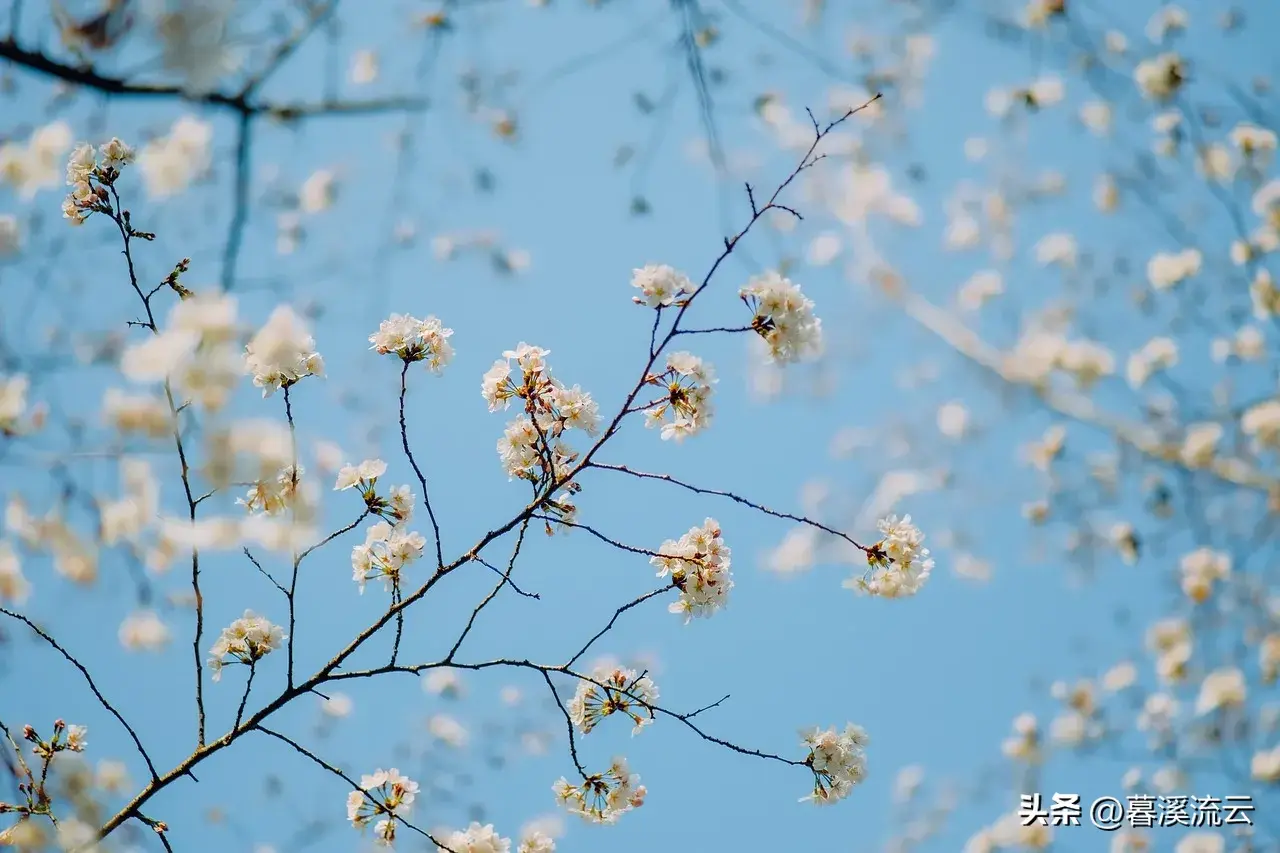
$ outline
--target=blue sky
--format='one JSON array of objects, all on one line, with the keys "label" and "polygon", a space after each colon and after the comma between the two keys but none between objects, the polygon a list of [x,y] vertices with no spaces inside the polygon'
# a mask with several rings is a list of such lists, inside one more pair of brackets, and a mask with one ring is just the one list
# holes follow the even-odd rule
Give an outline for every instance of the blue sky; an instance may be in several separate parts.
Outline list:
[{"label": "blue sky", "polygon": [[[393,426],[397,367],[368,353],[366,338],[386,311],[436,315],[455,330],[456,359],[442,378],[412,372],[408,430],[440,514],[447,558],[523,505],[525,491],[502,474],[493,447],[505,422],[479,399],[479,378],[501,351],[523,340],[549,348],[556,375],[591,391],[609,412],[642,367],[650,314],[630,302],[630,270],[647,262],[671,263],[699,279],[719,252],[726,225],[745,222],[746,199],[686,152],[701,130],[670,20],[653,25],[650,36],[551,83],[542,75],[655,19],[631,8],[535,10],[503,3],[475,37],[464,27],[449,37],[422,91],[435,105],[415,120],[414,168],[398,178],[388,141],[402,118],[315,120],[296,129],[264,126],[253,144],[254,187],[273,175],[294,186],[318,168],[336,168],[342,180],[338,207],[307,220],[307,240],[296,256],[276,256],[273,214],[258,198],[240,257],[242,316],[261,323],[278,297],[261,285],[284,282],[295,304],[322,308],[313,330],[331,377],[302,383],[294,394],[302,438],[337,440],[352,462],[373,454],[389,461],[388,482],[412,480]],[[790,528],[727,503],[592,471],[579,500],[583,521],[623,541],[651,549],[712,515],[722,523],[738,579],[730,607],[709,621],[683,626],[658,603],[626,615],[595,650],[621,657],[650,656],[665,706],[686,711],[732,695],[701,718],[706,731],[744,745],[800,758],[797,728],[857,721],[871,731],[870,778],[847,802],[826,810],[795,802],[808,787],[804,772],[725,752],[665,720],[633,739],[621,724],[592,733],[580,747],[589,768],[622,751],[650,790],[648,803],[610,830],[566,821],[561,850],[738,849],[877,849],[891,832],[891,785],[900,767],[923,764],[930,782],[971,778],[994,759],[1016,713],[1048,707],[1045,678],[1095,675],[1135,649],[1136,633],[1119,636],[1110,616],[1121,605],[1141,624],[1163,604],[1139,569],[1105,564],[1094,585],[1074,586],[1059,563],[1036,564],[1016,506],[925,500],[905,507],[928,532],[963,521],[997,570],[994,582],[980,586],[953,576],[943,547],[933,581],[912,601],[864,600],[839,587],[849,569],[825,565],[794,579],[764,572],[761,558]],[[740,493],[783,510],[799,510],[803,484],[818,478],[845,496],[867,492],[885,461],[874,447],[838,464],[828,459],[829,439],[844,426],[874,427],[901,415],[927,434],[939,395],[991,400],[986,439],[954,460],[967,476],[993,470],[1003,492],[1030,495],[1032,483],[1008,451],[1050,423],[1040,414],[1008,419],[968,372],[947,368],[945,388],[916,393],[895,387],[894,373],[923,355],[943,357],[935,344],[828,268],[793,272],[818,307],[834,345],[851,349],[834,396],[757,404],[746,392],[744,341],[703,336],[685,341],[719,368],[717,425],[677,447],[630,422],[601,458]],[[355,774],[394,765],[470,766],[488,820],[506,834],[555,809],[550,784],[573,770],[561,738],[546,753],[487,770],[480,726],[462,756],[441,749],[407,760],[394,744],[429,742],[423,720],[442,711],[465,721],[512,718],[496,701],[503,685],[520,686],[530,715],[562,735],[540,680],[518,672],[464,676],[469,696],[455,707],[404,675],[346,685],[356,710],[325,739],[315,735],[319,701],[299,701],[273,724]],[[886,236],[909,280],[942,299],[973,270],[940,249],[944,199],[959,179],[980,177],[962,156],[964,139],[994,131],[981,99],[989,85],[1025,82],[1034,71],[1016,49],[993,45],[971,12],[940,24],[924,109],[909,113],[910,139],[887,162],[900,183],[910,163],[924,164],[931,180],[913,190],[927,225]],[[151,804],[148,815],[168,821],[176,850],[289,848],[297,820],[340,819],[344,786],[264,737],[248,737]],[[92,591],[71,588],[33,560],[31,613],[94,671],[166,769],[189,752],[194,733],[187,617],[163,656],[125,656],[114,635],[135,594],[115,562]],[[604,624],[614,608],[657,584],[645,559],[616,552],[582,534],[531,542],[516,577],[542,601],[505,596],[485,613],[461,660],[506,656],[558,662]],[[750,108],[761,90],[782,91],[793,106],[825,104],[830,78],[727,15],[719,55],[733,71],[716,104],[725,150],[758,158],[752,184],[769,189],[792,168],[791,154],[778,154]],[[233,123],[214,113],[217,151],[214,180],[182,202],[134,205],[139,225],[160,235],[138,253],[147,276],[158,281],[178,257],[191,256],[193,288],[219,280]],[[102,221],[70,234],[57,221],[58,190],[37,196],[46,225],[31,245],[61,247],[46,298],[72,305],[68,323],[119,327],[132,316],[123,269]],[[5,653],[0,720],[41,723],[58,716],[91,725],[90,757],[124,757],[141,780],[128,743],[61,660],[24,638]],[[299,666],[310,672],[377,615],[384,599],[376,585],[356,596],[347,559],[354,532],[303,565]],[[473,566],[410,612],[404,660],[442,655],[492,576]],[[525,69],[511,96],[520,117],[520,140],[507,145],[460,115],[454,77],[469,65]],[[419,59],[417,42],[401,31],[402,3],[382,14],[346,17],[335,50],[380,49],[384,75],[368,94],[400,93]],[[280,621],[282,602],[242,558],[214,557],[205,571],[206,620],[214,632],[249,607]],[[807,224],[777,241],[762,227],[713,281],[698,315],[708,325],[741,318],[735,289],[821,227]],[[86,94],[59,112],[82,134],[134,138],[162,129],[192,108],[174,102],[99,103]],[[435,260],[431,235],[492,228],[533,258],[528,272],[499,276],[483,259]],[[659,100],[665,80],[680,81],[672,116],[641,182],[611,164],[617,146],[656,138],[631,93]],[[1073,175],[1091,173],[1079,128],[1049,115],[1034,157]],[[1050,779],[1089,798],[1118,793],[1127,761],[1062,761]],[[934,844],[955,851],[972,832],[1014,806],[1001,764],[1002,798],[964,804]],[[315,95],[326,48],[319,39],[273,80],[264,97]],[[1098,228],[1085,187],[1044,221],[1029,213],[1026,231],[1067,228],[1087,237]],[[213,736],[229,726],[244,675],[234,670],[207,691]],[[0,288],[27,295],[43,262],[32,255],[0,269]],[[48,115],[41,82],[19,78],[17,124]],[[64,399],[97,398],[107,377],[89,372],[54,389]],[[281,399],[260,400],[247,388],[235,408],[241,416],[283,418]],[[388,224],[413,219],[423,239],[407,249],[387,246]],[[1098,849],[1107,839],[1085,828],[1064,833],[1058,850]],[[347,523],[358,510],[349,492],[328,500],[331,528]],[[361,841],[341,825],[309,849],[346,851]],[[466,825],[462,807],[415,816],[425,827]],[[11,339],[35,341],[36,327],[6,310],[2,326]],[[815,52],[838,56],[842,26],[810,36]],[[497,178],[493,194],[476,194],[472,172],[484,164]],[[1257,37],[1244,35],[1235,46],[1266,68]],[[284,799],[261,795],[268,773],[286,780]],[[85,478],[111,489],[115,475],[86,463]],[[280,683],[282,661],[268,659],[258,683]],[[627,213],[637,190],[653,205],[647,218]],[[231,819],[211,831],[202,815],[215,805]],[[0,212],[25,210],[17,197],[0,189]],[[181,568],[158,581],[165,591],[184,588]],[[178,498],[176,475],[167,471],[165,500]]]}]

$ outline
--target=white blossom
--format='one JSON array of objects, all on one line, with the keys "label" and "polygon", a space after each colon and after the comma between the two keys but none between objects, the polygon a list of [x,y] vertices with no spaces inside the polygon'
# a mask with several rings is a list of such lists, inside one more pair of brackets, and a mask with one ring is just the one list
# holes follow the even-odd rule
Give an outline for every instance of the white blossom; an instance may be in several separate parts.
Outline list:
[{"label": "white blossom", "polygon": [[353,577],[363,595],[366,581],[382,577],[386,589],[390,590],[399,584],[404,568],[421,557],[426,541],[422,534],[397,527],[384,521],[373,525],[368,529],[365,542],[352,548]]},{"label": "white blossom", "polygon": [[671,576],[673,585],[679,590],[679,598],[669,606],[669,612],[683,614],[687,624],[692,618],[710,616],[726,605],[728,595],[734,585],[731,572],[731,549],[724,543],[718,522],[708,517],[701,526],[695,526],[677,540],[666,540],[649,562],[657,568],[658,577]]},{"label": "white blossom", "polygon": [[1233,666],[1212,671],[1204,677],[1196,702],[1195,709],[1197,714],[1205,714],[1222,709],[1239,707],[1244,704],[1247,694],[1246,682],[1242,671]]},{"label": "white blossom", "polygon": [[630,718],[634,725],[633,735],[655,720],[652,704],[658,699],[658,688],[646,674],[622,667],[599,666],[591,674],[592,681],[580,680],[575,693],[568,706],[569,716],[575,726],[586,735],[602,720],[613,713],[620,713]]},{"label": "white blossom", "polygon": [[673,439],[678,442],[707,428],[714,417],[714,407],[711,398],[713,387],[717,380],[712,366],[693,354],[686,352],[677,352],[668,356],[666,371],[649,376],[646,383],[662,389],[663,395],[646,411],[645,424],[650,428],[661,426],[661,437],[665,440]]},{"label": "white blossom", "polygon": [[359,789],[349,792],[346,802],[348,820],[358,829],[362,829],[371,823],[375,824],[374,833],[376,842],[389,847],[395,840],[397,824],[396,817],[404,817],[409,814],[420,788],[418,783],[402,774],[395,767],[385,770],[381,769],[361,777]]},{"label": "white blossom", "polygon": [[424,361],[431,372],[439,374],[452,359],[455,352],[447,339],[453,335],[453,330],[445,327],[435,316],[429,316],[424,320],[408,315],[393,314],[387,319],[382,321],[377,332],[370,336],[371,349],[381,354],[395,354],[406,362]]},{"label": "white blossom", "polygon": [[131,651],[147,650],[152,651],[161,649],[167,644],[171,636],[169,629],[154,610],[144,609],[130,614],[119,627],[119,639],[122,646]]},{"label": "white blossom", "polygon": [[165,69],[181,76],[184,90],[190,95],[202,95],[214,90],[222,78],[239,67],[239,57],[233,49],[232,21],[237,6],[232,0],[164,0],[154,22],[162,47],[161,61]]},{"label": "white blossom", "polygon": [[928,549],[922,547],[925,536],[911,521],[909,514],[898,519],[892,515],[880,521],[878,525],[882,538],[865,552],[869,568],[865,575],[844,581],[844,586],[865,594],[889,598],[907,597],[917,594],[928,579],[934,565]]},{"label": "white blossom", "polygon": [[208,664],[212,671],[213,681],[220,680],[222,670],[226,662],[225,657],[230,656],[241,663],[251,665],[278,648],[286,637],[282,629],[250,610],[246,610],[243,616],[225,627],[210,651]]},{"label": "white blossom", "polygon": [[1142,93],[1146,98],[1157,101],[1166,101],[1176,94],[1186,80],[1186,69],[1184,61],[1178,54],[1169,52],[1141,62],[1137,66],[1135,72],[1135,80]]},{"label": "white blossom", "polygon": [[799,287],[777,272],[770,272],[752,279],[740,289],[739,295],[753,313],[751,327],[767,342],[771,360],[783,364],[813,358],[820,354],[823,348],[821,320],[813,314],[814,303],[802,294]]},{"label": "white blossom", "polygon": [[1198,274],[1201,268],[1202,256],[1197,249],[1186,249],[1176,253],[1158,253],[1149,260],[1147,267],[1148,280],[1156,290],[1166,290],[1186,279]]},{"label": "white blossom", "polygon": [[315,342],[297,315],[287,306],[282,305],[275,309],[264,326],[258,331],[246,346],[244,365],[253,378],[254,385],[263,389],[263,397],[269,396],[278,389],[287,387],[310,375],[324,376],[323,360],[315,350]]},{"label": "white blossom", "polygon": [[191,116],[183,116],[176,120],[167,134],[147,142],[138,153],[138,166],[149,194],[156,199],[168,198],[185,190],[191,182],[203,176],[212,165],[212,150],[213,128],[211,124]]},{"label": "white blossom", "polygon": [[501,837],[492,824],[482,825],[473,821],[466,830],[455,831],[445,835],[437,849],[441,851],[452,851],[452,853],[510,853],[511,845],[510,839]]},{"label": "white blossom", "polygon": [[643,805],[648,790],[641,784],[639,775],[632,773],[625,759],[617,756],[606,771],[596,774],[590,774],[586,780],[575,786],[562,777],[552,786],[557,802],[570,813],[578,815],[587,822],[603,824],[613,824],[625,813]]},{"label": "white blossom", "polygon": [[688,277],[667,265],[650,264],[633,271],[632,286],[640,291],[640,296],[632,297],[635,303],[655,308],[677,304],[686,297],[693,294],[696,288]]},{"label": "white blossom", "polygon": [[859,726],[849,723],[842,733],[833,728],[823,730],[816,727],[801,731],[802,742],[809,751],[804,763],[813,771],[814,787],[812,793],[801,799],[821,805],[831,804],[848,796],[854,787],[862,782],[866,775],[866,759],[865,748],[869,742],[868,734]]}]

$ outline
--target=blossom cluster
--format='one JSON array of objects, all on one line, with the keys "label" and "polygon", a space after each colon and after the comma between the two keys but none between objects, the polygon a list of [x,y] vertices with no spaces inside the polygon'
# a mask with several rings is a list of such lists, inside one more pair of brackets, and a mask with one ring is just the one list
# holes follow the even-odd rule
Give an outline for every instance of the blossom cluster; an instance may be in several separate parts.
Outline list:
[{"label": "blossom cluster", "polygon": [[73,142],[72,130],[65,121],[59,120],[32,130],[25,143],[13,138],[0,142],[0,183],[10,183],[18,195],[25,200],[31,199],[41,189],[57,185],[62,158]]},{"label": "blossom cluster", "polygon": [[506,351],[483,377],[482,394],[491,411],[508,408],[513,399],[523,400],[525,413],[509,423],[496,447],[507,476],[536,482],[543,477],[554,477],[574,462],[578,455],[560,438],[566,430],[577,429],[592,435],[598,431],[600,417],[598,406],[590,394],[576,385],[569,388],[553,377],[545,360],[550,351],[521,342],[515,350]]},{"label": "blossom cluster", "polygon": [[0,375],[0,436],[14,436],[39,428],[43,425],[46,415],[44,407],[29,407],[27,397],[29,378],[22,374],[9,376]]},{"label": "blossom cluster", "polygon": [[814,304],[791,280],[774,271],[752,279],[740,289],[739,296],[753,312],[751,326],[768,345],[771,359],[779,363],[797,362],[819,355],[823,348],[821,320],[813,314]]},{"label": "blossom cluster", "polygon": [[712,366],[693,354],[686,352],[677,352],[668,356],[665,371],[646,377],[646,383],[662,388],[665,396],[654,402],[646,412],[645,425],[650,428],[661,426],[661,437],[665,440],[674,439],[678,442],[707,428],[711,423],[714,413],[711,397],[712,387],[717,381]]},{"label": "blossom cluster", "polygon": [[726,604],[728,594],[734,584],[731,573],[731,550],[723,541],[719,524],[715,519],[707,518],[701,526],[695,526],[677,540],[666,540],[650,562],[657,568],[658,577],[671,576],[673,585],[680,591],[679,599],[669,606],[670,612],[684,614],[686,624],[691,618],[710,616]]},{"label": "blossom cluster", "polygon": [[384,519],[367,529],[365,542],[352,548],[353,579],[363,594],[367,581],[382,578],[386,588],[391,591],[398,586],[403,569],[420,557],[425,546],[425,538],[417,532],[408,530],[407,525],[412,517],[414,498],[407,486],[393,487],[386,498],[377,493],[377,483],[388,467],[382,459],[368,459],[357,465],[344,464],[338,472],[334,490],[359,489],[368,512]]},{"label": "blossom cluster", "polygon": [[[223,409],[246,371],[246,364],[237,350],[239,333],[236,299],[224,294],[191,292],[178,281],[189,263],[183,259],[164,281],[182,297],[170,310],[163,330],[127,347],[120,358],[120,369],[126,378],[141,385],[169,381],[173,391],[209,412],[217,412]],[[173,414],[168,405],[154,397],[138,396],[112,389],[104,401],[105,415],[122,431],[137,431],[156,436],[173,431]]]},{"label": "blossom cluster", "polygon": [[452,359],[455,352],[447,339],[453,335],[453,330],[445,327],[435,316],[429,316],[424,320],[408,315],[393,314],[380,323],[378,331],[370,336],[371,349],[380,354],[394,354],[407,363],[424,361],[431,372],[439,374]]},{"label": "blossom cluster", "polygon": [[567,811],[593,823],[606,824],[614,823],[625,813],[643,805],[648,790],[641,784],[639,775],[631,772],[624,757],[615,757],[607,770],[601,773],[588,775],[582,783],[575,786],[562,777],[554,784],[553,789],[557,800]]},{"label": "blossom cluster", "polygon": [[810,800],[820,805],[833,803],[846,797],[866,777],[866,763],[865,748],[869,741],[866,730],[850,722],[842,733],[833,728],[823,730],[815,727],[801,732],[802,741],[809,751],[804,763],[812,770],[814,777],[814,787],[812,793],[800,801]]},{"label": "blossom cluster", "polygon": [[262,388],[264,397],[269,396],[279,389],[289,387],[309,375],[324,376],[324,361],[315,349],[315,341],[295,313],[286,306],[279,306],[272,313],[267,322],[254,336],[246,346],[245,363],[255,386]]},{"label": "blossom cluster", "polygon": [[1180,565],[1182,576],[1181,586],[1185,594],[1195,603],[1203,603],[1211,596],[1215,582],[1224,580],[1230,575],[1232,562],[1230,555],[1207,548],[1202,548],[1185,555],[1182,559]]},{"label": "blossom cluster", "polygon": [[50,758],[57,753],[65,751],[82,752],[87,748],[87,727],[80,725],[69,725],[60,719],[54,721],[52,739],[44,741],[30,725],[24,727],[23,732],[24,739],[34,744],[33,753],[39,758]]},{"label": "blossom cluster", "polygon": [[378,769],[372,774],[362,775],[360,789],[351,791],[346,802],[348,820],[357,828],[363,828],[375,820],[374,833],[376,841],[381,845],[390,846],[395,840],[397,824],[395,819],[408,814],[419,791],[418,783],[403,775],[395,767],[388,770]]},{"label": "blossom cluster", "polygon": [[456,853],[509,853],[511,846],[511,840],[503,837],[497,832],[492,824],[482,824],[474,821],[464,830],[454,831],[443,837],[437,847],[438,851]]},{"label": "blossom cluster", "polygon": [[289,465],[282,468],[274,478],[262,479],[252,484],[244,497],[237,500],[238,504],[245,506],[250,512],[259,512],[266,515],[278,515],[293,506],[297,495],[304,469],[300,466]]},{"label": "blossom cluster", "polygon": [[367,530],[365,542],[352,548],[353,577],[363,595],[367,580],[382,578],[386,589],[391,590],[398,585],[404,568],[419,558],[425,545],[425,538],[420,534],[383,521],[373,525]]},{"label": "blossom cluster", "polygon": [[243,664],[252,665],[272,651],[278,649],[286,638],[282,628],[250,610],[246,610],[241,618],[237,619],[224,629],[210,650],[208,663],[214,681],[219,681],[228,656]]},{"label": "blossom cluster", "polygon": [[125,166],[134,160],[134,150],[117,138],[113,138],[98,149],[83,142],[73,150],[67,165],[66,184],[72,188],[63,204],[63,215],[71,224],[80,225],[92,212],[111,213],[112,209],[109,191]]},{"label": "blossom cluster", "polygon": [[10,500],[6,506],[4,522],[6,531],[15,536],[20,543],[32,552],[50,554],[53,559],[53,567],[56,572],[74,583],[88,585],[98,579],[99,551],[95,543],[76,529],[58,508],[52,508],[39,518],[32,514],[19,496]]},{"label": "blossom cluster", "polygon": [[594,669],[591,680],[581,680],[568,707],[569,716],[575,726],[586,735],[604,718],[615,713],[625,714],[634,722],[633,735],[654,721],[653,703],[658,699],[658,689],[648,675],[628,668],[603,666]]},{"label": "blossom cluster", "polygon": [[892,515],[877,524],[883,538],[865,551],[869,570],[862,576],[845,581],[844,586],[865,594],[889,598],[907,597],[917,594],[928,579],[934,564],[927,549],[922,547],[925,536],[912,522],[909,515],[900,518]]},{"label": "blossom cluster", "polygon": [[654,308],[660,308],[684,304],[685,298],[693,294],[697,289],[686,275],[665,264],[649,264],[633,271],[631,286],[640,291],[640,295],[632,298],[635,303]]},{"label": "blossom cluster", "polygon": [[1186,62],[1177,53],[1167,52],[1139,63],[1135,70],[1135,80],[1143,95],[1152,100],[1163,101],[1171,99],[1180,89],[1187,78]]},{"label": "blossom cluster", "polygon": [[175,120],[168,133],[149,140],[140,149],[138,158],[139,168],[148,192],[153,199],[162,200],[181,193],[194,181],[207,173],[212,163],[213,125],[190,115],[184,115]]},{"label": "blossom cluster", "polygon": [[376,486],[378,480],[387,470],[387,464],[381,459],[368,459],[357,465],[345,464],[339,469],[334,488],[337,492],[357,487],[369,511],[397,525],[403,525],[411,519],[414,505],[414,496],[406,485],[392,487],[385,497],[378,494]]}]

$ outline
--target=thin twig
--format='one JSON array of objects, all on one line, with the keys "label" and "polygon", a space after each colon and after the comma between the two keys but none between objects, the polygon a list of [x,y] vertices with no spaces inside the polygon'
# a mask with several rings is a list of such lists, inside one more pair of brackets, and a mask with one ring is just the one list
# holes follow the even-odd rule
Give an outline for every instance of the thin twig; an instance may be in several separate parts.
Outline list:
[{"label": "thin twig", "polygon": [[770,516],[799,523],[827,533],[842,539],[865,553],[869,549],[841,531],[806,517],[775,510],[728,491],[699,487],[680,480],[669,475],[641,472],[623,465],[592,463],[593,468],[624,473],[637,478],[655,480],[666,482],[697,494],[723,497]]},{"label": "thin twig", "polygon": [[407,373],[411,362],[406,360],[403,364],[400,379],[399,410],[399,424],[403,450],[414,471],[422,490],[423,500],[434,534],[437,563],[437,570],[442,569],[444,565],[440,528],[433,510],[428,489],[425,478],[410,448],[407,432],[405,405],[407,386]]},{"label": "thin twig", "polygon": [[[497,596],[500,591],[509,581],[523,544],[530,523],[533,517],[531,515],[520,527],[516,543],[512,551],[507,568],[498,582],[488,594],[473,610],[464,629],[446,656],[446,660],[452,660],[472,629],[481,611]],[[393,665],[395,660],[393,656]]]},{"label": "thin twig", "polygon": [[0,613],[22,622],[78,670],[99,702],[125,729],[129,735],[151,774],[153,781],[158,778],[156,769],[137,733],[111,702],[107,700],[86,668],[50,635],[28,618],[15,612],[0,606]]}]

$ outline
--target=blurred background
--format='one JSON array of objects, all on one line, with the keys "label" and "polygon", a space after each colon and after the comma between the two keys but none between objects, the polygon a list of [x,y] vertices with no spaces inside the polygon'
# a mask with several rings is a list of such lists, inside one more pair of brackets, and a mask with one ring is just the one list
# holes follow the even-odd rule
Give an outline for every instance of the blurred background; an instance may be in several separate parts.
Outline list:
[{"label": "blurred background", "polygon": [[[138,229],[130,254],[147,291],[189,258],[181,283],[200,294],[230,293],[246,338],[282,303],[306,319],[328,374],[291,389],[301,464],[324,497],[319,529],[342,530],[362,511],[357,494],[330,491],[337,464],[384,458],[388,483],[417,485],[398,433],[399,364],[369,352],[369,337],[390,312],[440,317],[458,354],[439,377],[411,368],[404,414],[451,560],[526,505],[525,484],[509,481],[493,450],[508,418],[489,412],[478,392],[483,372],[522,340],[549,349],[554,374],[615,413],[646,362],[652,311],[632,303],[632,269],[665,262],[700,282],[752,212],[798,166],[820,128],[857,107],[780,199],[803,218],[771,210],[713,274],[693,325],[739,327],[750,319],[736,292],[752,276],[779,269],[815,302],[827,343],[821,359],[783,369],[767,363],[753,334],[704,334],[680,341],[718,372],[714,427],[677,444],[629,419],[599,458],[802,515],[872,543],[880,516],[911,513],[937,563],[920,595],[894,601],[860,596],[842,583],[865,572],[865,558],[821,531],[667,483],[596,470],[581,476],[580,520],[620,542],[651,550],[713,516],[733,551],[734,589],[725,611],[685,626],[657,600],[626,612],[589,653],[649,672],[667,709],[698,714],[702,731],[751,749],[804,760],[798,729],[858,722],[870,731],[869,777],[844,803],[814,808],[808,771],[722,749],[668,718],[636,735],[613,720],[576,744],[589,769],[623,753],[649,790],[644,806],[601,828],[556,810],[551,783],[573,773],[562,715],[537,672],[501,669],[349,679],[273,713],[272,726],[354,777],[394,765],[423,784],[413,821],[427,830],[490,822],[515,845],[530,826],[557,837],[558,850],[1024,850],[1277,851],[1279,605],[1273,601],[1280,420],[1272,253],[1280,247],[1273,39],[1280,17],[1272,3],[947,0],[469,0],[70,0],[0,5],[0,488],[9,504],[0,556],[0,606],[29,619],[85,667],[166,773],[196,747],[191,559],[160,533],[188,510],[171,435],[129,421],[121,396],[154,392],[120,375],[121,352],[146,334],[115,225],[103,215],[72,228],[61,215],[66,159],[76,142],[121,138],[138,152],[116,186]],[[145,805],[175,850],[329,851],[371,846],[344,818],[347,785],[277,740],[249,733]],[[577,530],[546,536],[534,526],[512,579],[538,599],[504,590],[480,616],[457,659],[563,661],[656,581],[647,560]],[[148,782],[148,768],[74,665],[21,620],[0,614],[0,723],[48,734],[55,718],[89,726],[88,748],[55,774],[59,801],[86,824],[101,825]],[[388,607],[380,584],[358,596],[347,557],[363,526],[307,557],[297,591],[296,666],[311,674]],[[263,573],[289,574],[290,550],[238,544],[201,554],[202,658],[219,631],[249,608],[281,624],[287,605]],[[1092,829],[1088,803],[1132,795],[1254,798],[1253,825]],[[401,662],[443,658],[495,577],[471,563],[406,612]],[[284,402],[242,382],[216,419],[192,413],[183,432],[197,448],[217,423],[285,420]],[[1019,796],[1080,794],[1084,827],[1021,828]],[[241,667],[204,686],[210,741],[229,730],[245,687]],[[280,692],[285,666],[278,654],[257,669],[250,712]],[[156,834],[135,819],[105,840],[105,849],[161,849]],[[142,502],[120,478],[127,461],[147,461],[159,491]],[[124,534],[107,534],[103,513],[124,501],[146,516]],[[201,515],[237,517],[241,488],[202,500]],[[392,638],[383,631],[351,666],[384,663]],[[167,287],[153,297],[159,321],[177,300]],[[19,506],[45,522],[26,536]],[[0,801],[23,802],[11,773]],[[409,834],[398,847],[435,849]]]}]

